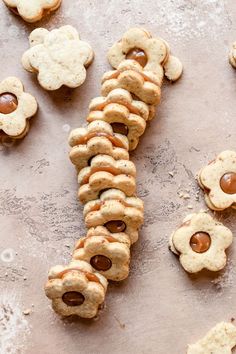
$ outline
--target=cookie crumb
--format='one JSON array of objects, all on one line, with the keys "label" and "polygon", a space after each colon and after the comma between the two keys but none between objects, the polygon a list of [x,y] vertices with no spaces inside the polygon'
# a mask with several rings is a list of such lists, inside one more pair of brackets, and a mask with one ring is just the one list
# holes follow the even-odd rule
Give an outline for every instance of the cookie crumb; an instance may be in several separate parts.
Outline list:
[{"label": "cookie crumb", "polygon": [[27,316],[31,314],[31,309],[25,309],[23,312],[24,315]]},{"label": "cookie crumb", "polygon": [[170,171],[167,173],[172,177],[174,177],[174,172]]}]

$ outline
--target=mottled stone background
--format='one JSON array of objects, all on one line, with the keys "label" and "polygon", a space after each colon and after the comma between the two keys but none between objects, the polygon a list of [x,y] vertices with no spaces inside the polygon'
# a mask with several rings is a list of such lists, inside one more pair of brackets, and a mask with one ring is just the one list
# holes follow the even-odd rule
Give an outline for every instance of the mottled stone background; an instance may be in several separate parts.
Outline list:
[{"label": "mottled stone background", "polygon": [[[187,213],[205,208],[202,195],[195,181],[196,172],[223,149],[235,149],[235,121],[236,73],[228,64],[227,57],[229,45],[236,39],[236,9],[234,0],[170,0],[156,1],[116,0],[88,1],[64,0],[60,10],[37,25],[51,29],[66,24],[71,24],[78,28],[82,38],[88,41],[94,48],[97,57],[88,71],[88,79],[82,87],[73,91],[65,88],[57,92],[49,93],[40,88],[35,78],[21,68],[20,57],[28,45],[27,36],[36,25],[28,25],[10,13],[1,2],[0,7],[0,80],[12,74],[22,79],[28,91],[34,94],[39,103],[39,112],[32,122],[30,133],[23,141],[13,146],[0,147],[0,354],[10,353],[39,354],[106,354],[139,353],[176,354],[185,353],[187,343],[195,341],[218,322],[236,317],[236,262],[235,245],[230,249],[228,266],[223,272],[213,275],[207,273],[190,277],[181,268],[178,261],[168,250],[168,237]],[[100,94],[100,78],[109,67],[105,56],[108,48],[128,27],[139,25],[168,40],[174,53],[182,59],[185,71],[181,80],[173,85],[166,83],[163,88],[163,98],[156,117],[150,124],[138,148],[131,156],[138,169],[138,193],[145,203],[145,224],[142,229],[139,242],[132,248],[131,276],[123,283],[110,285],[104,309],[99,318],[93,321],[78,321],[74,323],[60,320],[52,311],[43,291],[43,286],[50,266],[67,262],[76,239],[84,235],[85,230],[82,217],[82,209],[76,199],[77,189],[76,174],[68,158],[67,138],[69,129],[84,125],[90,99]],[[236,233],[236,213],[231,210],[216,216]],[[189,199],[181,198],[182,193],[189,194]]]}]

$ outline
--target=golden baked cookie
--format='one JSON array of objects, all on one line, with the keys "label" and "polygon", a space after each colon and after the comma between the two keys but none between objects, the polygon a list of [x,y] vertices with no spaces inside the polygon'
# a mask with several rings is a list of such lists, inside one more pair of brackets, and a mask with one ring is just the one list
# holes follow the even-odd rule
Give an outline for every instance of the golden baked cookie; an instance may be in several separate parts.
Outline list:
[{"label": "golden baked cookie", "polygon": [[85,318],[92,318],[96,316],[101,305],[104,301],[108,283],[105,277],[98,273],[93,271],[92,265],[84,261],[78,261],[74,260],[67,266],[61,266],[59,265],[54,267],[49,271],[48,280],[45,286],[45,292],[47,297],[52,300],[52,307],[56,313],[62,316],[67,316],[76,315]]},{"label": "golden baked cookie", "polygon": [[37,104],[36,100],[33,96],[29,94],[24,92],[24,88],[22,82],[18,78],[14,77],[8,77],[0,83],[0,131],[2,138],[6,137],[10,137],[14,139],[19,139],[24,137],[27,133],[29,129],[29,119],[34,116],[37,111]]},{"label": "golden baked cookie", "polygon": [[198,175],[198,179],[200,187],[204,190],[206,202],[209,208],[213,210],[220,211],[230,207],[236,208],[236,152],[227,150],[227,151],[222,152],[210,163],[206,167],[202,168]]},{"label": "golden baked cookie", "polygon": [[86,80],[86,69],[92,62],[94,54],[92,49],[88,43],[80,40],[79,34],[75,28],[68,25],[49,31],[43,28],[37,28],[31,33],[29,39],[31,48],[24,53],[22,57],[22,65],[28,72],[37,73],[37,77],[40,84],[45,90],[56,90],[64,85],[73,88],[79,87]]},{"label": "golden baked cookie", "polygon": [[21,17],[27,22],[31,23],[36,22],[42,19],[42,17],[43,17],[51,12],[56,10],[60,7],[62,0],[3,0],[7,7],[13,11],[13,12]]},{"label": "golden baked cookie", "polygon": [[94,121],[85,128],[78,128],[73,130],[70,134],[69,139],[69,143],[72,148],[70,152],[70,158],[73,164],[77,167],[78,171],[85,167],[90,165],[91,158],[99,154],[104,154],[112,156],[116,160],[122,159],[127,160],[129,159],[129,155],[128,150],[129,146],[127,137],[120,134],[114,134],[112,127],[109,123],[101,121]]},{"label": "golden baked cookie", "polygon": [[227,260],[225,251],[231,244],[233,240],[233,236],[231,230],[226,227],[221,223],[213,219],[210,215],[203,212],[189,215],[184,219],[182,224],[172,235],[170,241],[170,249],[179,256],[180,263],[187,272],[192,273],[197,273],[203,269],[207,269],[211,271],[219,271],[225,267]]}]

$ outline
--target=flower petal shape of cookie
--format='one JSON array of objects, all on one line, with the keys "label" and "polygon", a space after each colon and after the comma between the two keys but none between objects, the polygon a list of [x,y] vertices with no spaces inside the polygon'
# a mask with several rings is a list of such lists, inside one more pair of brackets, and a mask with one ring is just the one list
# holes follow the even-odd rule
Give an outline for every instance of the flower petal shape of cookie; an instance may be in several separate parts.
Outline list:
[{"label": "flower petal shape of cookie", "polygon": [[214,161],[213,161],[201,170],[198,177],[200,186],[204,189],[206,196],[206,200],[209,207],[214,210],[223,210],[230,207],[236,208],[236,152],[227,150],[223,152],[218,155]]},{"label": "flower petal shape of cookie", "polygon": [[25,93],[23,85],[19,79],[15,77],[8,77],[0,83],[0,129],[6,136],[10,136],[11,138],[18,139],[24,137],[27,133],[29,129],[29,124],[28,120],[37,112],[37,103],[35,99],[31,94]]},{"label": "flower petal shape of cookie", "polygon": [[47,297],[52,300],[52,307],[56,313],[62,316],[67,316],[76,315],[83,318],[92,318],[96,316],[101,305],[104,301],[107,288],[107,281],[101,274],[94,272],[92,267],[87,262],[74,260],[67,266],[54,266],[49,272],[48,280],[45,286],[45,292]]},{"label": "flower petal shape of cookie", "polygon": [[63,27],[49,31],[43,30],[39,28],[33,31],[30,36],[30,40],[31,48],[25,52],[22,58],[22,64],[24,68],[30,72],[36,72],[38,77],[38,81],[43,88],[47,90],[56,90],[64,85],[71,88],[75,88],[83,84],[86,78],[86,67],[93,61],[93,51],[89,44],[83,41],[81,41],[79,35],[73,27],[69,26],[63,26]]},{"label": "flower petal shape of cookie", "polygon": [[119,88],[125,89],[136,96],[141,100],[147,104],[151,105],[155,105],[159,104],[161,95],[161,91],[160,87],[161,83],[159,79],[155,73],[144,71],[142,67],[136,62],[132,60],[126,60],[120,64],[117,70],[105,73],[102,79],[102,95],[106,96],[113,90]]},{"label": "flower petal shape of cookie", "polygon": [[207,333],[205,337],[200,340],[196,343],[188,346],[187,354],[213,354],[211,353],[220,354],[231,354],[233,349],[236,345],[236,327],[232,323],[222,322],[219,323]]},{"label": "flower petal shape of cookie", "polygon": [[146,123],[144,119],[140,116],[129,112],[129,111],[125,106],[115,103],[111,103],[105,107],[103,111],[91,111],[87,117],[87,121],[90,122],[97,120],[101,120],[107,122],[111,124],[114,132],[119,133],[126,135],[129,141],[129,150],[133,150],[137,147],[139,140],[140,136],[144,133],[146,127]]},{"label": "flower petal shape of cookie", "polygon": [[111,233],[109,236],[100,235],[99,233],[95,235],[89,235],[79,240],[76,245],[75,249],[73,253],[73,259],[78,260],[82,260],[88,262],[92,266],[94,271],[98,272],[108,279],[108,280],[119,281],[123,280],[128,277],[129,272],[130,254],[130,249],[127,243],[123,243],[124,235],[128,238],[128,236],[124,234],[120,237],[118,233],[113,237]]},{"label": "flower petal shape of cookie", "polygon": [[114,175],[124,174],[129,175],[136,177],[136,168],[133,162],[128,160],[115,160],[112,156],[101,154],[99,154],[91,159],[90,166],[88,166],[84,168],[79,172],[78,177],[78,183],[81,185],[88,183],[89,181],[90,176],[96,172],[102,172],[100,171],[108,172]]},{"label": "flower petal shape of cookie", "polygon": [[60,5],[62,0],[8,0],[3,0],[6,5],[11,9],[13,10],[13,12],[20,16],[27,22],[32,23],[41,20],[44,15],[49,13],[50,12],[54,11],[59,8]]},{"label": "flower petal shape of cookie", "polygon": [[207,269],[211,271],[219,271],[225,267],[227,259],[225,251],[231,244],[233,240],[232,232],[226,227],[212,218],[211,216],[201,211],[200,213],[187,216],[184,220],[182,226],[172,234],[170,242],[170,247],[173,252],[179,255],[180,261],[181,264],[186,271],[190,273],[195,273],[200,271],[203,269]]},{"label": "flower petal shape of cookie", "polygon": [[[115,200],[107,200],[102,202],[99,207],[95,210],[89,211],[85,217],[85,223],[87,228],[99,226],[105,226],[111,233],[115,233],[124,232],[130,237],[131,243],[137,242],[138,236],[138,231],[143,223],[143,211],[133,206],[128,206],[121,201]],[[139,205],[139,201],[137,204]]]},{"label": "flower petal shape of cookie", "polygon": [[127,137],[120,134],[114,134],[111,124],[101,121],[94,121],[85,128],[78,128],[73,130],[70,134],[69,139],[69,143],[72,148],[70,152],[70,158],[72,163],[76,166],[78,171],[85,167],[89,165],[91,158],[99,154],[104,154],[112,156],[116,160],[122,159],[125,160],[129,160],[128,146],[129,148]]},{"label": "flower petal shape of cookie", "polygon": [[124,89],[119,88],[112,90],[106,97],[100,96],[102,97],[97,97],[91,100],[89,107],[90,112],[91,111],[96,111],[100,110],[100,111],[104,110],[105,107],[111,103],[116,103],[125,106],[129,111],[131,113],[141,116],[145,121],[153,119],[155,115],[155,106],[150,106],[143,102],[138,100],[134,100],[131,95],[130,92]]}]

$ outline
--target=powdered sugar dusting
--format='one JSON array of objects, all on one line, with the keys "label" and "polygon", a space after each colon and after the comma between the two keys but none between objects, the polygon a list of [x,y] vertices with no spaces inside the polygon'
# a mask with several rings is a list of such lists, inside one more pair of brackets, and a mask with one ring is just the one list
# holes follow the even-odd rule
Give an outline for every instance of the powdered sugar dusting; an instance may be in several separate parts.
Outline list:
[{"label": "powdered sugar dusting", "polygon": [[19,302],[15,295],[9,293],[9,292],[3,295],[1,293],[0,304],[0,354],[10,354],[23,353],[23,349],[26,339],[30,332],[30,330],[28,322],[25,318],[20,307]]}]

